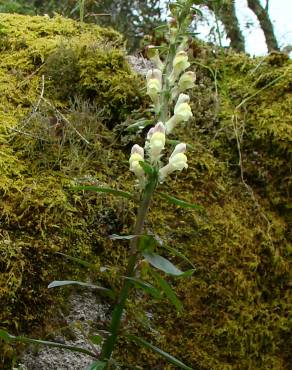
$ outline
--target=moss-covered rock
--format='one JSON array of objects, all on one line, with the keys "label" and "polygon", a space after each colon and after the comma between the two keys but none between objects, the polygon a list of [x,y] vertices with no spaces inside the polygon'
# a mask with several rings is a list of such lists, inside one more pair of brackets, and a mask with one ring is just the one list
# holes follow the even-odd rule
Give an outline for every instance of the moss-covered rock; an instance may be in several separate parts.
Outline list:
[{"label": "moss-covered rock", "polygon": [[[115,31],[78,23],[67,19],[1,14],[0,19],[1,24],[0,99],[0,161],[1,173],[0,186],[1,232],[0,249],[0,324],[15,333],[27,332],[38,336],[47,331],[51,324],[43,332],[44,316],[51,317],[52,301],[56,299],[57,292],[52,294],[46,287],[50,280],[80,273],[75,268],[66,267],[66,261],[55,252],[64,252],[72,255],[87,256],[96,253],[90,258],[98,264],[98,252],[109,249],[108,233],[118,228],[118,218],[124,204],[115,200],[77,195],[70,190],[74,182],[74,177],[94,177],[95,181],[114,184],[122,174],[124,153],[113,147],[113,135],[109,128],[121,122],[134,106],[139,106],[140,97],[139,88],[140,80],[130,69],[124,58],[123,40]],[[8,359],[12,349],[2,344],[0,363]]]},{"label": "moss-covered rock", "polygon": [[[291,362],[291,339],[289,321],[291,306],[288,299],[289,277],[288,259],[291,254],[291,202],[291,91],[291,61],[281,54],[255,59],[227,52],[224,60],[206,51],[194,60],[197,74],[197,85],[192,92],[194,120],[175,134],[192,146],[188,153],[189,169],[162,186],[163,190],[188,201],[202,204],[205,214],[169,206],[160,199],[154,199],[147,226],[168,244],[185,253],[197,269],[191,279],[171,281],[184,305],[184,311],[178,316],[167,301],[159,302],[139,294],[128,308],[129,316],[140,307],[140,319],[128,328],[142,335],[196,369],[288,369]],[[71,191],[76,179],[131,191],[134,177],[128,170],[128,151],[110,129],[122,122],[130,112],[144,104],[138,89],[141,80],[131,72],[125,60],[120,36],[115,32],[61,18],[31,17],[1,14],[0,105],[0,170],[0,234],[0,325],[14,333],[43,336],[56,329],[58,322],[50,319],[57,316],[55,303],[64,304],[64,296],[48,291],[47,284],[52,280],[78,277],[85,274],[68,262],[56,251],[91,260],[97,265],[124,266],[127,249],[125,242],[110,241],[107,235],[120,232],[127,233],[134,218],[134,205],[115,198]],[[127,364],[141,362],[144,369],[172,367],[145,349],[138,349],[122,341],[114,356]],[[12,349],[2,343],[0,361],[7,364],[12,358]],[[104,280],[105,284],[117,284],[114,268]],[[151,313],[149,322],[142,325],[144,311]]]}]

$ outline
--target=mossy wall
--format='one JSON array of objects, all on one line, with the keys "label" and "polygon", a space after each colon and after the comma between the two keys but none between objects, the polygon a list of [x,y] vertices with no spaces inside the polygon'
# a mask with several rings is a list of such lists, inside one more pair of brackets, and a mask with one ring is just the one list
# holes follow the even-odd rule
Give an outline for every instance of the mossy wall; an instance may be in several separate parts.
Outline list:
[{"label": "mossy wall", "polygon": [[[202,214],[169,206],[160,200],[154,200],[147,226],[167,243],[185,253],[197,267],[195,274],[187,281],[175,280],[173,284],[184,305],[184,311],[179,316],[167,302],[157,302],[139,295],[136,306],[152,314],[148,327],[137,321],[134,329],[196,369],[288,369],[291,362],[291,335],[289,323],[289,269],[288,260],[291,250],[291,106],[292,64],[283,54],[255,59],[227,52],[224,58],[201,46],[202,50],[194,59],[198,86],[191,92],[194,120],[175,134],[193,146],[188,153],[189,169],[163,185],[163,190],[188,201],[201,204],[206,211]],[[93,260],[98,265],[124,265],[127,247],[124,242],[110,242],[107,235],[120,232],[127,233],[134,218],[134,205],[116,198],[71,192],[76,179],[132,191],[134,179],[128,168],[128,146],[111,129],[119,126],[133,110],[139,111],[147,104],[141,94],[142,80],[131,72],[125,60],[121,36],[115,32],[61,18],[27,17],[16,15],[1,15],[0,104],[0,163],[1,167],[0,232],[0,326],[15,332],[41,337],[54,330],[58,323],[43,319],[54,316],[52,301],[64,305],[64,296],[46,288],[50,281],[77,277],[85,273],[69,264],[56,251]],[[140,361],[145,369],[167,369],[172,367],[147,351],[122,343],[116,357],[129,363]],[[12,348],[2,344],[0,359],[7,364],[12,356]],[[105,283],[116,283],[111,275]],[[135,309],[129,305],[129,314]]]}]

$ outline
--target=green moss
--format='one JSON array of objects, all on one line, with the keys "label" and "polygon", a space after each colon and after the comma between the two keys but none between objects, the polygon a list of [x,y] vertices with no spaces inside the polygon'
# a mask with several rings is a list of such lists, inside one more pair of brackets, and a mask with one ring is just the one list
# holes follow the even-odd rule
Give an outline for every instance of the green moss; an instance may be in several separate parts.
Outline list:
[{"label": "green moss", "polygon": [[[1,325],[15,333],[28,333],[35,336],[43,336],[58,324],[51,325],[52,315],[58,316],[52,303],[63,299],[56,291],[52,292],[46,288],[50,281],[67,277],[80,277],[85,274],[75,266],[67,265],[67,261],[55,252],[61,252],[90,259],[95,263],[99,264],[99,256],[112,245],[106,236],[119,227],[119,211],[112,212],[122,206],[114,199],[107,200],[93,195],[84,196],[72,193],[71,189],[74,184],[74,177],[92,177],[104,184],[112,181],[108,169],[119,170],[118,178],[122,176],[119,161],[125,155],[118,149],[112,150],[113,134],[104,124],[119,124],[131,105],[139,104],[138,78],[130,70],[124,59],[123,43],[120,34],[94,26],[82,25],[62,18],[30,17],[2,14],[0,18],[5,27],[5,34],[1,36],[0,78],[1,82],[0,117],[1,172],[0,189],[1,236],[0,247],[0,296],[1,304],[0,317]],[[0,364],[7,364],[13,353],[10,347],[1,343]],[[96,97],[102,94],[108,98],[103,98],[102,106],[96,107]],[[84,67],[93,62],[97,69]],[[90,78],[87,73],[92,73],[89,93],[88,86]],[[105,85],[98,84],[102,77],[105,81]],[[109,208],[108,213],[104,212],[103,208]]]},{"label": "green moss", "polygon": [[[201,62],[218,72],[217,90],[209,69],[197,65],[197,86],[192,92],[194,119],[175,134],[193,146],[188,150],[189,170],[173,177],[161,188],[175,196],[204,206],[205,214],[169,206],[160,199],[154,199],[147,226],[167,243],[185,253],[197,268],[194,276],[187,280],[169,280],[184,304],[184,310],[179,316],[167,301],[157,302],[139,294],[128,308],[129,315],[139,314],[144,321],[145,311],[153,314],[148,325],[138,320],[129,329],[142,335],[196,369],[287,369],[291,361],[290,344],[288,286],[291,233],[289,226],[289,187],[291,183],[291,149],[289,141],[291,125],[291,61],[278,54],[257,60],[228,52],[225,61],[225,81],[222,80],[223,72],[222,60],[212,57],[207,51]],[[143,103],[139,94],[139,79],[130,70],[124,58],[121,38],[115,32],[61,18],[27,17],[16,15],[0,15],[0,23],[6,26],[1,34],[0,85],[0,190],[1,194],[0,205],[0,274],[1,326],[13,332],[43,337],[58,327],[57,309],[64,301],[63,291],[48,291],[47,286],[51,280],[83,277],[85,272],[69,263],[55,252],[61,252],[93,261],[98,266],[119,266],[123,270],[128,249],[124,242],[109,241],[108,234],[129,232],[134,218],[134,205],[123,200],[89,193],[71,192],[76,178],[108,186],[131,190],[135,181],[128,169],[128,153],[110,128],[120,124],[131,110]],[[172,368],[168,364],[145,349],[138,349],[121,340],[115,357],[127,363],[143,363],[146,368]],[[102,278],[105,284],[118,285],[118,271],[113,268]],[[1,344],[0,361],[7,364],[13,355],[12,348]],[[240,141],[244,179],[252,189],[243,184],[238,163],[237,133]],[[172,257],[183,270],[189,267]],[[44,99],[40,99],[43,88]]]}]

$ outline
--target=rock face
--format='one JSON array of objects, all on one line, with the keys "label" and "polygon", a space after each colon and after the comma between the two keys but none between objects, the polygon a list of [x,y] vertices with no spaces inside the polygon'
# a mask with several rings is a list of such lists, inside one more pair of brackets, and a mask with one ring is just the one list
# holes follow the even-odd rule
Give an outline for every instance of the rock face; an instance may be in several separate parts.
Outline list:
[{"label": "rock face", "polygon": [[[134,179],[128,168],[129,147],[136,142],[143,144],[143,133],[124,132],[125,127],[142,118],[152,118],[145,110],[149,105],[143,94],[143,80],[131,70],[126,60],[121,37],[116,32],[62,18],[32,17],[2,14],[0,18],[0,163],[1,167],[0,188],[0,326],[15,334],[77,342],[86,338],[89,320],[92,331],[106,327],[107,319],[100,316],[108,303],[103,297],[95,304],[95,296],[82,292],[80,299],[70,291],[60,289],[48,290],[47,286],[52,280],[79,279],[101,280],[104,285],[118,286],[127,255],[127,243],[109,240],[108,234],[130,233],[136,206],[129,201],[89,193],[73,192],[72,187],[78,183],[95,184],[133,191]],[[146,227],[159,236],[163,242],[185,253],[196,267],[196,272],[188,281],[170,281],[185,306],[179,317],[165,299],[159,303],[139,293],[128,306],[128,316],[137,318],[131,326],[125,319],[125,328],[141,335],[196,369],[287,369],[292,360],[288,318],[291,307],[288,300],[289,274],[288,256],[291,252],[291,161],[292,62],[284,55],[276,53],[261,59],[253,59],[228,52],[223,59],[198,43],[194,65],[198,83],[191,93],[194,118],[188,125],[177,130],[174,137],[190,144],[188,172],[163,185],[162,190],[190,202],[201,204],[205,211],[201,213],[168,206],[160,199],[155,199]],[[87,360],[41,349],[37,354],[25,354],[23,358],[29,369],[81,369]],[[145,369],[169,369],[169,365],[151,353],[121,341],[114,358],[121,363],[142,365]],[[0,342],[0,364],[11,369],[14,348]],[[85,335],[72,331],[59,333],[58,328],[81,320],[85,311]],[[91,273],[68,258],[64,254],[90,261],[94,268]]]},{"label": "rock face", "polygon": [[[54,341],[68,344],[91,350],[87,340],[87,336],[94,335],[97,323],[102,322],[106,319],[106,313],[109,305],[101,304],[93,293],[87,292],[81,292],[78,294],[74,293],[69,296],[68,308],[70,309],[68,316],[62,318],[66,323],[66,328],[65,333],[61,332],[54,336]],[[43,347],[36,350],[30,350],[23,354],[18,365],[18,369],[41,370],[83,370],[93,362],[90,357],[79,353],[62,350],[54,348]]]}]

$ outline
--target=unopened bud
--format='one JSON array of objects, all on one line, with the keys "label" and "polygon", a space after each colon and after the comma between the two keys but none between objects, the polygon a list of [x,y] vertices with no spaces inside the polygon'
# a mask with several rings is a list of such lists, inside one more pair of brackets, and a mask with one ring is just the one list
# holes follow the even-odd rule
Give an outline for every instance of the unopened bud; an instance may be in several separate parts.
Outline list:
[{"label": "unopened bud", "polygon": [[164,65],[161,60],[159,54],[159,53],[156,47],[152,45],[150,45],[146,47],[147,56],[155,65],[158,69],[162,71],[164,69]]}]

